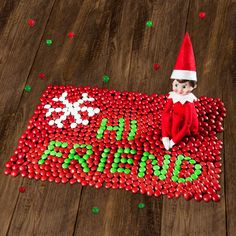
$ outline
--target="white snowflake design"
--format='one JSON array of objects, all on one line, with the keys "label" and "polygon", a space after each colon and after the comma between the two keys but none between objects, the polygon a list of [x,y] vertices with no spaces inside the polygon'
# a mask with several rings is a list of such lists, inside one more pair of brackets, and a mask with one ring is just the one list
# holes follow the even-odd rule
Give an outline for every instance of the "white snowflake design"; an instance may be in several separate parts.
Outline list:
[{"label": "white snowflake design", "polygon": [[74,128],[79,124],[86,125],[88,125],[89,121],[85,119],[83,121],[79,112],[87,112],[89,117],[91,117],[100,112],[100,109],[98,108],[89,107],[85,106],[80,106],[86,101],[94,102],[92,101],[96,100],[90,96],[89,98],[87,93],[83,93],[82,95],[82,99],[80,99],[76,102],[72,103],[69,102],[66,98],[68,94],[67,92],[63,92],[60,98],[56,98],[56,97],[52,99],[53,101],[58,102],[58,101],[62,102],[65,106],[64,108],[59,107],[55,108],[52,108],[50,104],[46,104],[43,108],[48,109],[46,116],[47,117],[51,116],[52,112],[63,112],[63,116],[62,114],[58,119],[49,121],[49,125],[51,126],[55,124],[58,128],[62,128],[64,126],[63,125],[62,121],[66,120],[67,116],[71,115],[75,118],[75,122],[71,123],[69,127]]}]

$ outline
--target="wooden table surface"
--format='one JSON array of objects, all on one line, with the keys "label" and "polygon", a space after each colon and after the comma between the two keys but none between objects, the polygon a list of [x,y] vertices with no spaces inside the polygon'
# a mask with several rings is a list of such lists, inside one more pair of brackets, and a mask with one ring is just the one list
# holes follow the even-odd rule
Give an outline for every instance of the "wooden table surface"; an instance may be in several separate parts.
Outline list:
[{"label": "wooden table surface", "polygon": [[[236,206],[235,202],[236,192],[236,127],[235,123],[236,107],[236,70],[235,66],[236,46],[236,0],[89,0],[0,0],[0,154],[0,236],[63,235],[100,236],[135,235],[150,236],[154,235],[169,236],[236,235]],[[196,96],[221,97],[227,109],[227,116],[224,122],[224,132],[218,136],[224,143],[222,152],[221,201],[217,203],[196,202],[195,200],[187,201],[182,198],[169,200],[166,196],[156,198],[120,190],[109,190],[102,188],[98,190],[93,187],[83,187],[79,184],[60,184],[31,180],[20,177],[14,178],[3,174],[4,164],[13,153],[20,136],[27,127],[27,123],[39,101],[42,92],[48,84],[68,85],[68,84],[104,87],[121,91],[132,91],[163,94],[169,92],[171,85],[169,78],[174,65],[181,42],[186,31],[190,34],[195,52],[198,76],[198,87],[194,92]],[[27,23],[29,18],[36,19],[36,25],[31,29]],[[94,205],[100,208],[99,215],[92,214],[91,209]],[[104,83],[101,77],[107,73],[111,78],[109,83]],[[197,16],[200,11],[206,12],[206,18],[202,20]],[[153,63],[159,63],[161,67],[157,72],[153,70]],[[75,32],[75,39],[68,39],[67,34],[71,31]],[[153,20],[153,27],[149,28],[145,25],[148,20]],[[45,44],[45,39],[52,39],[54,43],[50,46]],[[26,84],[32,87],[31,93],[23,90]],[[18,189],[21,185],[26,187],[25,193],[19,193]],[[43,80],[38,78],[40,71],[47,75]],[[141,202],[145,203],[145,208],[140,209],[136,206]]]}]

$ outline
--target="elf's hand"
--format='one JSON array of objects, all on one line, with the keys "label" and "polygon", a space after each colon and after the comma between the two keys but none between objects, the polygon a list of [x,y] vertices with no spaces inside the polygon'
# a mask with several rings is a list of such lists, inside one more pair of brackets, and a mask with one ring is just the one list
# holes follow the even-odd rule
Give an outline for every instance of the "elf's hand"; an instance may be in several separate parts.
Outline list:
[{"label": "elf's hand", "polygon": [[163,137],[162,140],[164,146],[166,150],[169,150],[170,146],[170,142],[169,137]]},{"label": "elf's hand", "polygon": [[170,148],[172,148],[175,144],[171,138],[169,145]]}]

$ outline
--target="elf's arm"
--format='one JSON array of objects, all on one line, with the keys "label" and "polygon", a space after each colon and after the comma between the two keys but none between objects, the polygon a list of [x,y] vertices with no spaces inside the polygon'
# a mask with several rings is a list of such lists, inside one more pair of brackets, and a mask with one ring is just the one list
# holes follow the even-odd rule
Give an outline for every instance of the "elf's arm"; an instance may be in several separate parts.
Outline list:
[{"label": "elf's arm", "polygon": [[167,101],[164,108],[162,115],[162,125],[161,123],[162,131],[162,137],[168,137],[170,132],[170,112],[172,108],[173,104],[173,103],[172,99],[167,99]]},{"label": "elf's arm", "polygon": [[178,133],[173,137],[172,138],[173,143],[172,141],[172,143],[173,145],[180,142],[188,133],[190,129],[192,123],[193,107],[193,103],[186,103],[185,111],[185,115],[184,124]]}]

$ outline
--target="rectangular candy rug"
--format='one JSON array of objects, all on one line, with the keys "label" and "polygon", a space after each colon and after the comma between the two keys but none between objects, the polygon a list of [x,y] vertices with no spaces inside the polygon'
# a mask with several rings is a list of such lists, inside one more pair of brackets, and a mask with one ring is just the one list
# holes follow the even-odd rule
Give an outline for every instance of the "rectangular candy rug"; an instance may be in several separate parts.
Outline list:
[{"label": "rectangular candy rug", "polygon": [[221,170],[221,157],[222,141],[217,138],[216,134],[223,131],[222,122],[227,113],[222,101],[218,98],[214,99],[202,96],[195,103],[200,127],[198,135],[186,137],[178,144],[167,152],[163,146],[161,139],[161,118],[167,95],[160,95],[154,94],[150,95],[133,92],[121,92],[113,90],[85,87],[63,86],[48,86],[44,92],[29,122],[26,130],[19,139],[17,148],[6,164],[4,173],[13,176],[19,175],[32,179],[60,183],[79,183],[83,186],[89,185],[94,187],[117,188],[157,197],[165,194],[169,198],[177,198],[182,195],[186,200],[193,198],[197,201],[220,201],[220,196],[218,192],[221,188],[219,181]]}]

